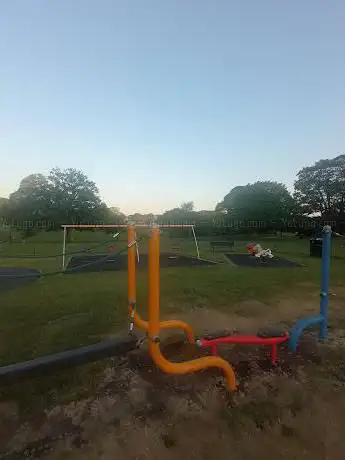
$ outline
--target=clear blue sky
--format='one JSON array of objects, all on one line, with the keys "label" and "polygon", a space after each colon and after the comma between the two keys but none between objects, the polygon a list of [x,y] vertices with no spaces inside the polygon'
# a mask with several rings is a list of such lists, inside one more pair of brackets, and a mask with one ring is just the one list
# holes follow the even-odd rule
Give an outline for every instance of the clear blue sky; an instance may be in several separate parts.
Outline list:
[{"label": "clear blue sky", "polygon": [[17,187],[21,178],[33,172],[47,173],[54,166],[80,168],[98,184],[102,197],[108,205],[119,206],[124,212],[147,211],[156,212],[179,205],[183,201],[193,200],[197,209],[213,208],[233,186],[259,180],[271,179],[284,182],[291,188],[298,169],[321,158],[331,157],[344,152],[345,122],[345,1],[310,0],[91,0],[2,0],[0,4],[0,145],[1,167],[0,196],[6,196]]}]

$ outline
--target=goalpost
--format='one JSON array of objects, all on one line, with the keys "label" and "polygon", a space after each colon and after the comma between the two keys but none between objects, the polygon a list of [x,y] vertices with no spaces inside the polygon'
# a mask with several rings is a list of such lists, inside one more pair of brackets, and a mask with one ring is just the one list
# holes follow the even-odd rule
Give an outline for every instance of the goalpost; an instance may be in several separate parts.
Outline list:
[{"label": "goalpost", "polygon": [[171,224],[158,224],[158,227],[161,228],[191,228],[196,249],[197,257],[199,259],[200,259],[200,255],[198,243],[196,236],[195,230],[195,226],[192,224],[183,224],[177,225]]},{"label": "goalpost", "polygon": [[[152,226],[149,224],[120,224],[116,225],[112,224],[101,224],[89,225],[68,224],[60,226],[63,228],[63,234],[62,257],[62,270],[65,270],[66,258],[66,249],[67,235],[68,229],[84,229],[92,229],[121,228],[127,228],[132,225],[136,228],[149,228]],[[179,225],[169,224],[158,224],[158,228],[191,228],[196,249],[197,257],[200,260],[200,255],[198,243],[194,226],[193,224],[183,224]]]},{"label": "goalpost", "polygon": [[96,229],[115,228],[113,229],[120,228],[125,228],[129,226],[125,224],[111,225],[103,225],[99,224],[91,225],[86,225],[68,224],[66,225],[62,225],[63,231],[63,236],[62,257],[62,270],[65,270],[66,262],[66,251],[67,235],[68,229]]}]

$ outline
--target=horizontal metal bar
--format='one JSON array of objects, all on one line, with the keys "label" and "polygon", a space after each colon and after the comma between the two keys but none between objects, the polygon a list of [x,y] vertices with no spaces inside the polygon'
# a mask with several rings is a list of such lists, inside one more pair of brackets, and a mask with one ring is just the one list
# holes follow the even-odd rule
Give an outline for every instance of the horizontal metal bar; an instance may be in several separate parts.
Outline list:
[{"label": "horizontal metal bar", "polygon": [[55,372],[62,368],[82,365],[107,358],[113,356],[119,356],[124,355],[137,347],[137,337],[128,335],[120,335],[111,339],[95,344],[54,354],[44,356],[28,361],[0,367],[0,381],[6,379],[24,377],[28,377],[34,374],[39,374],[47,372]]}]

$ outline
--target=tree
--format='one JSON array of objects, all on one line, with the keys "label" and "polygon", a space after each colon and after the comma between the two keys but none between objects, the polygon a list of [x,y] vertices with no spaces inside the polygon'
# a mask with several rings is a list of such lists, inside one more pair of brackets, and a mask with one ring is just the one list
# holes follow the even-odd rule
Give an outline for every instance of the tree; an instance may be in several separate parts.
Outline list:
[{"label": "tree", "polygon": [[106,209],[106,214],[105,223],[114,224],[124,224],[126,220],[126,216],[125,214],[121,212],[119,207],[113,207],[107,208],[107,207],[104,202],[104,205]]},{"label": "tree", "polygon": [[272,181],[261,181],[243,186],[234,187],[217,206],[216,210],[225,214],[228,219],[251,222],[252,225],[272,225],[273,227],[280,224],[281,220],[290,216],[294,208],[294,201],[284,184]]},{"label": "tree", "polygon": [[177,224],[180,223],[192,223],[197,214],[194,210],[194,204],[192,200],[188,202],[183,202],[180,206],[166,211],[161,215],[159,216],[159,220],[163,219],[164,221]]},{"label": "tree", "polygon": [[0,197],[0,218],[5,218],[8,216],[9,206],[9,199],[7,198]]},{"label": "tree", "polygon": [[190,213],[194,211],[194,202],[192,201],[188,201],[190,202],[184,202],[181,204],[179,209],[180,209],[182,213]]},{"label": "tree", "polygon": [[39,226],[44,222],[45,224],[50,223],[57,229],[62,224],[92,223],[103,222],[108,219],[109,212],[106,204],[101,202],[98,189],[94,182],[89,179],[84,173],[75,169],[69,169],[63,170],[56,168],[51,171],[47,177],[41,174],[32,174],[24,178],[15,192],[11,194],[8,202],[9,216],[19,224],[23,224],[27,227],[29,222],[34,226]]},{"label": "tree", "polygon": [[319,213],[322,217],[327,214],[339,215],[344,213],[345,197],[345,155],[340,155],[333,159],[318,160],[314,165],[302,168],[297,175],[297,179],[295,183],[295,189],[294,196],[298,204],[305,214]]},{"label": "tree", "polygon": [[22,179],[18,189],[10,195],[8,205],[9,218],[15,219],[23,224],[28,221],[35,222],[46,217],[50,205],[48,189],[49,191],[49,184],[47,178],[41,174],[32,174]]},{"label": "tree", "polygon": [[8,198],[4,198],[0,197],[0,243],[6,242],[9,241],[11,242],[11,231],[10,229],[8,233],[8,222],[7,220],[9,216],[9,204],[8,206],[9,201]]},{"label": "tree", "polygon": [[246,191],[250,185],[245,186],[236,186],[225,196],[221,202],[217,204],[215,210],[223,214],[230,215],[234,215],[234,213],[238,213],[238,198],[245,197]]},{"label": "tree", "polygon": [[72,168],[62,170],[58,168],[53,168],[49,174],[48,179],[48,190],[50,205],[50,214],[55,223],[68,223],[74,224],[81,223],[93,223],[100,220],[104,217],[104,207],[99,196],[99,191],[95,183],[89,179],[83,172]]},{"label": "tree", "polygon": [[148,224],[152,222],[154,218],[154,214],[150,213],[146,214],[139,213],[137,212],[133,214],[128,216],[128,221],[133,223],[136,224]]}]

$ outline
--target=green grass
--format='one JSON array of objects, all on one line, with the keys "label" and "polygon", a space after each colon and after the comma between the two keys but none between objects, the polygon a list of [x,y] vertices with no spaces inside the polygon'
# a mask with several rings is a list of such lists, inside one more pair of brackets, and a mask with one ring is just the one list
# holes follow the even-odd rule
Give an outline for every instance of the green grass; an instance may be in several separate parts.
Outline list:
[{"label": "green grass", "polygon": [[[4,365],[96,342],[127,327],[127,272],[104,272],[69,275],[60,275],[44,278],[18,289],[0,293],[0,364]],[[301,262],[304,268],[291,269],[258,270],[235,268],[225,260],[221,253],[212,254],[208,241],[200,241],[201,257],[217,260],[222,264],[197,268],[161,269],[161,311],[162,317],[191,309],[205,307],[226,310],[233,309],[239,301],[254,299],[260,300],[274,308],[274,298],[293,289],[303,289],[300,284],[307,283],[319,290],[321,260],[308,257],[309,241],[303,240],[271,238],[262,240],[262,244],[283,257]],[[37,398],[47,401],[58,398],[75,398],[80,392],[86,392],[93,387],[101,363],[9,387],[2,388],[2,397],[20,399],[25,404],[37,403]],[[34,254],[42,256],[61,252],[61,232],[51,232],[38,235],[24,243],[1,244],[1,254],[12,255]],[[37,268],[47,273],[61,268],[61,257],[46,259],[0,259],[1,266],[21,266]],[[68,246],[68,251],[76,251],[108,238],[101,232],[90,233],[86,242],[84,234],[75,231],[72,242]],[[162,234],[162,251],[171,250],[173,246],[179,246],[183,254],[196,255],[193,240],[172,240]],[[147,295],[147,282],[146,273],[139,272],[137,278],[138,308],[146,317]],[[337,258],[332,261],[332,285],[342,285],[345,273],[345,261]],[[244,251],[245,240],[236,243],[235,251]],[[116,245],[119,250],[127,243],[123,235]],[[146,252],[147,241],[141,241],[140,252]],[[343,250],[338,243],[336,250],[339,257]],[[96,250],[106,250],[106,245]],[[39,241],[44,237],[49,240]],[[316,303],[315,312],[319,309]]]}]

